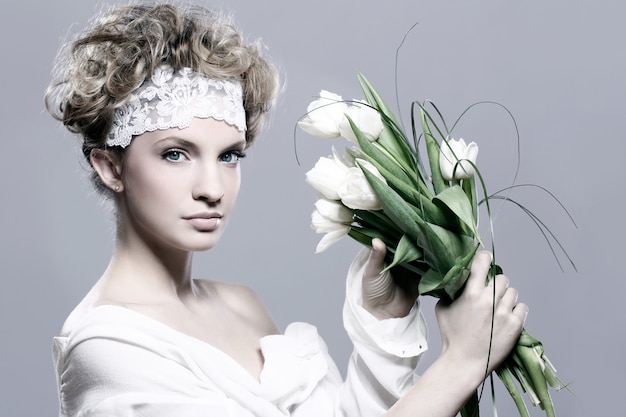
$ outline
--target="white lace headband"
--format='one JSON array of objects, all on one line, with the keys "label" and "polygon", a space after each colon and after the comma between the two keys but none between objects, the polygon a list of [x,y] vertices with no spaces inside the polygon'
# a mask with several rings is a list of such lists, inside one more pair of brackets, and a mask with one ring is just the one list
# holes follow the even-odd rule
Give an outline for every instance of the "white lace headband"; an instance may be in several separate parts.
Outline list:
[{"label": "white lace headband", "polygon": [[131,96],[128,102],[115,110],[112,128],[108,135],[106,143],[109,146],[120,146],[124,148],[130,144],[133,136],[151,131],[168,129],[173,127],[184,128],[188,127],[194,117],[216,119],[234,126],[240,131],[246,131],[245,111],[243,107],[242,88],[239,82],[233,79],[225,80],[215,80],[190,68],[183,68],[175,71],[169,66],[165,65],[156,69],[150,78],[135,92]]}]

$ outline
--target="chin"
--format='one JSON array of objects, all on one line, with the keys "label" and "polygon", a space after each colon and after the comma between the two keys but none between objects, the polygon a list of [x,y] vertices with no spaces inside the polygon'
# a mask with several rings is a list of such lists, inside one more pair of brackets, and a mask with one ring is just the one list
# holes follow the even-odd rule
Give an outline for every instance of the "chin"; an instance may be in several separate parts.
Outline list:
[{"label": "chin", "polygon": [[209,234],[211,235],[203,237],[196,239],[191,239],[185,242],[186,250],[193,252],[202,252],[207,251],[215,247],[219,242],[221,236],[217,236],[213,234]]},{"label": "chin", "polygon": [[179,250],[190,252],[202,252],[207,251],[215,247],[220,242],[224,229],[221,228],[213,231],[200,231],[196,230],[175,236],[172,236],[171,244]]},{"label": "chin", "polygon": [[190,248],[190,251],[195,252],[204,252],[212,249],[218,244],[216,243],[211,243],[213,244],[202,245],[198,245],[192,248]]}]

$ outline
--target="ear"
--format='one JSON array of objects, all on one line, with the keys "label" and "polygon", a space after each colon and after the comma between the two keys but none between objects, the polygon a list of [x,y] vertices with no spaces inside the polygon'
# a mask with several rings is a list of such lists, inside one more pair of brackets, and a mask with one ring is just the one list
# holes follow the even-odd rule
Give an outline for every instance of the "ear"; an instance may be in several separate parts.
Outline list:
[{"label": "ear", "polygon": [[90,153],[90,162],[102,181],[107,187],[116,192],[123,190],[123,183],[121,178],[122,170],[122,161],[118,156],[109,151],[101,149],[92,149]]}]

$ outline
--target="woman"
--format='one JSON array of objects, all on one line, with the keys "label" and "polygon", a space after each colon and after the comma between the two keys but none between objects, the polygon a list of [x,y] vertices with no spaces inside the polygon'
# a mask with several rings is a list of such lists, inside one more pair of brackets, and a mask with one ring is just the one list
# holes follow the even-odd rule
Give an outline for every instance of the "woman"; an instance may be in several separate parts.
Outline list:
[{"label": "woman", "polygon": [[250,289],[229,283],[191,279],[192,252],[208,250],[218,243],[230,216],[240,185],[239,163],[261,128],[275,97],[278,83],[275,70],[254,44],[246,44],[227,19],[204,9],[166,5],[117,7],[102,16],[59,56],[56,79],[46,97],[51,112],[82,139],[83,152],[93,171],[92,179],[97,189],[114,202],[117,222],[114,251],[106,271],[69,317],[53,344],[62,416],[278,416],[373,415],[406,416],[453,416],[485,377],[492,320],[494,283],[496,299],[489,372],[505,357],[517,339],[527,313],[526,305],[516,303],[517,294],[500,275],[486,288],[484,282],[490,262],[488,253],[477,254],[463,295],[451,305],[436,307],[444,345],[441,355],[419,379],[414,372],[419,358],[426,348],[425,327],[413,289],[398,288],[389,274],[381,274],[385,252],[382,242],[373,240],[373,250],[359,253],[348,273],[348,294],[344,310],[344,322],[355,347],[344,382],[313,326],[296,322],[280,334],[263,304]]}]

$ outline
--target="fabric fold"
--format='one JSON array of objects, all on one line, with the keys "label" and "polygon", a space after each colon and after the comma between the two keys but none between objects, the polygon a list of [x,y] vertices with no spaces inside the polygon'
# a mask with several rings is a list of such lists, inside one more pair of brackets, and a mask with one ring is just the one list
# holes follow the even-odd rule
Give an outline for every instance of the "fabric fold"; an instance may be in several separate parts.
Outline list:
[{"label": "fabric fold", "polygon": [[297,322],[289,325],[283,335],[275,335],[267,336],[261,339],[261,348],[265,361],[260,380],[265,398],[275,403],[278,408],[285,413],[294,405],[302,402],[307,399],[329,370],[327,347],[319,336],[316,328],[310,324]]}]

